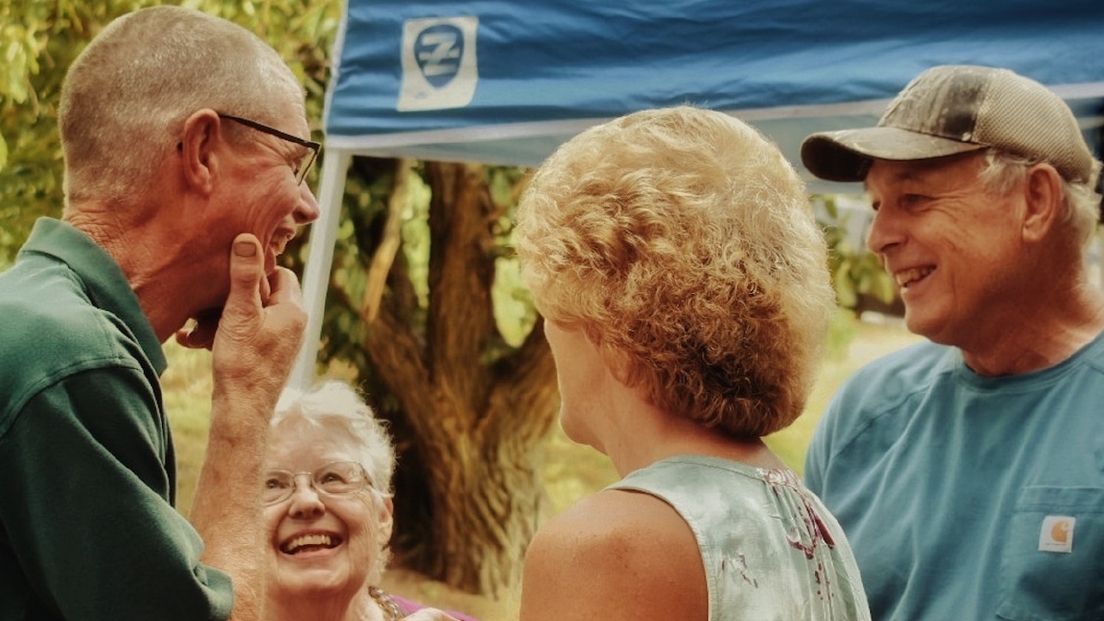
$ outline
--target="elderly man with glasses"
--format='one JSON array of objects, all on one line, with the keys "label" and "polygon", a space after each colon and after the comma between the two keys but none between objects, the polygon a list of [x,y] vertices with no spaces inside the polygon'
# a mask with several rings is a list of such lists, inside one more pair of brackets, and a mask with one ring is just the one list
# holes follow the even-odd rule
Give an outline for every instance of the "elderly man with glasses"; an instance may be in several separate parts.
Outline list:
[{"label": "elderly man with glasses", "polygon": [[[260,480],[269,420],[300,345],[305,322],[298,282],[290,271],[277,267],[277,257],[300,227],[318,218],[318,204],[304,180],[320,146],[310,139],[301,86],[272,48],[241,27],[193,10],[164,6],[135,11],[113,22],[92,41],[70,69],[61,94],[59,122],[65,158],[65,204],[62,219],[41,218],[11,269],[0,275],[0,561],[0,620],[261,619],[264,603]],[[174,335],[181,345],[211,349],[214,384],[209,441],[189,524],[174,508],[175,457],[159,381],[167,362],[160,345]]]}]

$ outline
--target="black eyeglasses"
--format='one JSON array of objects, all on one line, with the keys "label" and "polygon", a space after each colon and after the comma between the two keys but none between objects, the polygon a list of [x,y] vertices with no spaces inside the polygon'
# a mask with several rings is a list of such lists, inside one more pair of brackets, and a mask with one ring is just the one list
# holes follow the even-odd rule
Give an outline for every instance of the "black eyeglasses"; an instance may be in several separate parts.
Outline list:
[{"label": "black eyeglasses", "polygon": [[316,159],[321,146],[320,143],[300,138],[255,121],[227,114],[218,113],[218,117],[236,122],[251,128],[307,148],[307,152],[303,155],[294,170],[297,183],[302,183],[307,173]]}]

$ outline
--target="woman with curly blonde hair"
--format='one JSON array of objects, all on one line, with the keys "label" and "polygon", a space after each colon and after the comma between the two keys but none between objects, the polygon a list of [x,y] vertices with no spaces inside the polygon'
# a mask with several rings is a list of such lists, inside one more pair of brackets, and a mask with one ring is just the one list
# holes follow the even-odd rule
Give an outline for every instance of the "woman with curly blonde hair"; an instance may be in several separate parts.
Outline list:
[{"label": "woman with curly blonde hair", "polygon": [[760,439],[797,419],[813,383],[834,304],[824,240],[809,207],[803,183],[775,146],[746,124],[722,113],[685,106],[634,113],[588,130],[563,145],[535,174],[521,200],[517,218],[517,249],[557,365],[561,402],[561,424],[569,437],[607,454],[623,479],[565,511],[540,529],[527,552],[521,604],[521,621],[570,620],[869,619],[864,596],[852,553],[835,519]]}]

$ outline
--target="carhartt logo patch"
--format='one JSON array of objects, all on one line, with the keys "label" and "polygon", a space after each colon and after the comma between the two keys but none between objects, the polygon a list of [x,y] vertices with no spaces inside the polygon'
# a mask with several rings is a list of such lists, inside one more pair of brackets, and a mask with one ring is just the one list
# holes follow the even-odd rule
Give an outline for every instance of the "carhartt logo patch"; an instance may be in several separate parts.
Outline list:
[{"label": "carhartt logo patch", "polygon": [[1065,553],[1071,553],[1074,536],[1075,518],[1066,516],[1046,516],[1042,523],[1039,542],[1039,551]]}]

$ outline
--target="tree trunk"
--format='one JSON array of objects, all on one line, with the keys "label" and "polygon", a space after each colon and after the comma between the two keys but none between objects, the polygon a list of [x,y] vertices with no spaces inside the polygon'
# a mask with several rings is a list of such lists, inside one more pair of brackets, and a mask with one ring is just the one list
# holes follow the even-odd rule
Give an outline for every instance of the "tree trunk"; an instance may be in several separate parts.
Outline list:
[{"label": "tree trunk", "polygon": [[[423,325],[399,295],[388,297],[378,304],[379,311],[364,337],[363,347],[376,378],[385,386],[399,413],[391,424],[400,457],[396,479],[396,536],[391,540],[397,563],[469,592],[495,595],[517,583],[524,551],[535,529],[544,494],[539,475],[539,449],[555,417],[557,398],[554,366],[539,322],[520,347],[510,348],[500,336],[494,318],[491,290],[495,274],[495,225],[502,214],[490,198],[482,165],[426,163],[426,176],[432,191],[430,210],[429,304]],[[374,308],[370,299],[359,307]]]}]

